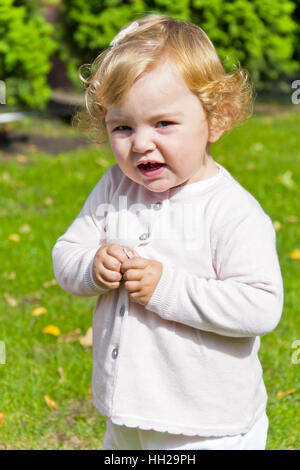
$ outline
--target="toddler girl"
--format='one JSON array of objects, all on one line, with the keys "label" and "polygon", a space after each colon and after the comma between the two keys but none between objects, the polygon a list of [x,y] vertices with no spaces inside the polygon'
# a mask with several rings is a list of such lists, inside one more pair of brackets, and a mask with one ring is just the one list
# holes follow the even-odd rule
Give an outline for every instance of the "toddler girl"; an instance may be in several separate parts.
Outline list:
[{"label": "toddler girl", "polygon": [[52,249],[55,275],[61,287],[71,294],[82,296],[99,296],[93,317],[93,367],[92,386],[94,403],[99,412],[107,417],[107,428],[102,449],[264,449],[267,437],[268,419],[266,415],[267,396],[258,354],[261,336],[273,330],[279,322],[283,305],[283,285],[277,253],[275,232],[271,220],[254,197],[235,180],[225,168],[214,160],[209,151],[209,145],[251,113],[251,89],[247,72],[239,67],[232,74],[226,74],[214,47],[204,32],[197,25],[159,15],[148,15],[129,25],[118,34],[108,49],[95,60],[86,92],[86,112],[77,113],[81,124],[108,139],[117,162],[103,176],[90,194],[78,216]]}]

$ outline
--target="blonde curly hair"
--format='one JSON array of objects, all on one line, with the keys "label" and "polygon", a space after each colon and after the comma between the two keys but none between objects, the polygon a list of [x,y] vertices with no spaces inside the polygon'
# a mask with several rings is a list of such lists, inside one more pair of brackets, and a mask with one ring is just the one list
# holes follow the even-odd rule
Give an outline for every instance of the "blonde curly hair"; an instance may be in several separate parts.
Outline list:
[{"label": "blonde curly hair", "polygon": [[[219,57],[212,43],[204,31],[198,26],[192,23],[175,19],[164,15],[150,14],[139,19],[132,26],[128,25],[124,27],[112,43],[110,47],[99,55],[92,64],[83,64],[79,69],[79,77],[85,85],[85,104],[74,116],[72,122],[80,130],[89,134],[95,142],[100,143],[107,141],[105,118],[107,107],[113,104],[121,104],[134,81],[144,72],[156,66],[160,61],[167,57],[174,61],[188,87],[199,99],[205,111],[209,127],[229,131],[236,125],[244,121],[253,113],[253,88],[250,81],[249,72],[238,64],[231,73],[226,73]],[[84,78],[81,73],[84,66],[89,74],[88,78]]]}]

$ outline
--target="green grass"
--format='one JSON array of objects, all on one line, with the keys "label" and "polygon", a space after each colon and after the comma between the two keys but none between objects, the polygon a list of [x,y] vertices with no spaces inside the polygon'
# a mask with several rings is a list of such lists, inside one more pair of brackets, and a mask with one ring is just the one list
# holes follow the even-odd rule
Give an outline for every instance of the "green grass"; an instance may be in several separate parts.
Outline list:
[{"label": "green grass", "polygon": [[[63,334],[80,328],[83,335],[91,325],[96,298],[82,298],[69,295],[58,286],[44,287],[43,282],[53,280],[51,251],[55,242],[77,215],[88,195],[106,169],[95,162],[99,157],[104,158],[109,166],[115,162],[109,150],[91,147],[54,156],[38,152],[27,152],[28,161],[20,164],[15,158],[1,154],[0,165],[1,202],[0,207],[0,232],[1,262],[0,275],[2,290],[0,301],[0,339],[6,344],[6,364],[0,365],[0,413],[7,413],[0,429],[0,448],[15,449],[101,449],[105,428],[105,419],[94,409],[89,391],[91,386],[92,348],[84,349],[79,342],[59,342],[57,337],[44,334],[42,329],[49,324],[57,325]],[[262,338],[260,353],[269,400],[267,410],[270,422],[267,449],[300,449],[299,435],[300,423],[300,364],[292,364],[293,342],[300,339],[300,296],[299,292],[300,260],[290,260],[290,254],[295,248],[300,249],[299,183],[300,179],[300,113],[286,113],[276,116],[254,116],[247,123],[224,136],[211,150],[216,161],[222,164],[260,203],[273,220],[280,222],[281,227],[277,232],[277,247],[285,288],[285,304],[281,322],[275,330]],[[38,130],[50,135],[52,131],[73,134],[68,126],[47,121],[25,120],[24,128]],[[36,306],[43,306],[48,310],[44,316],[32,317],[32,311]],[[43,398],[47,394],[58,403],[58,409],[49,408]],[[16,307],[9,306],[4,297],[7,292],[19,302]],[[285,185],[281,176],[290,171],[294,187]],[[297,391],[278,400],[276,393],[296,387]],[[10,234],[19,234],[20,242],[10,241]],[[289,222],[289,216],[299,216],[299,222]],[[29,225],[30,231],[22,233],[23,225]],[[15,128],[22,129],[20,122]]]}]

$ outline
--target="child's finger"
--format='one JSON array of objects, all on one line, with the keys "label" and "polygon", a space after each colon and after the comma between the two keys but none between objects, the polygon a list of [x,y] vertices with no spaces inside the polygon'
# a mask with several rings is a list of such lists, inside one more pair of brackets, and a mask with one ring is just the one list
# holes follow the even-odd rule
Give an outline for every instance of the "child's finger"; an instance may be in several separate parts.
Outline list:
[{"label": "child's finger", "polygon": [[115,271],[111,271],[107,270],[102,266],[98,271],[97,269],[93,275],[93,276],[96,283],[103,287],[111,289],[114,289],[119,287],[121,282],[122,276],[121,274]]},{"label": "child's finger", "polygon": [[122,278],[122,276],[120,272],[119,271],[107,269],[103,266],[100,272],[99,273],[102,278],[105,282],[117,282],[121,280]]},{"label": "child's finger", "polygon": [[102,263],[104,267],[105,268],[112,271],[120,271],[121,262],[116,258],[113,256],[108,255],[103,259],[103,263]]},{"label": "child's finger", "polygon": [[107,254],[112,257],[113,257],[121,263],[127,259],[128,258],[126,255],[122,246],[116,244],[112,244],[108,247],[107,252]]},{"label": "child's finger", "polygon": [[123,275],[123,280],[128,281],[139,281],[142,279],[143,275],[143,270],[141,269],[129,269],[125,271]]},{"label": "child's finger", "polygon": [[147,264],[147,260],[141,257],[134,257],[124,261],[121,265],[120,272],[123,273],[127,270],[132,268],[133,269],[141,269],[145,268]]},{"label": "child's finger", "polygon": [[131,293],[135,292],[139,292],[140,288],[140,282],[138,281],[125,281],[124,285],[126,290]]}]

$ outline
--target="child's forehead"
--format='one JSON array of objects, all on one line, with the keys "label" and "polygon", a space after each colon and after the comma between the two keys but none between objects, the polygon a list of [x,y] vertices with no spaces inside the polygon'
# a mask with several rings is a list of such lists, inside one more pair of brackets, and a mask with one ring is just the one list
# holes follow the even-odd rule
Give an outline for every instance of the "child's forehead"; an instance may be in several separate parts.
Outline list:
[{"label": "child's forehead", "polygon": [[[149,110],[154,109],[158,109],[162,112],[177,112],[187,108],[190,104],[191,99],[196,97],[185,81],[179,67],[174,59],[168,55],[163,55],[153,65],[153,63],[146,67],[130,81],[126,82],[126,77],[123,78],[123,83],[127,83],[123,88],[123,92],[118,94],[115,99],[108,100],[105,104],[106,110],[106,114],[119,113],[129,115],[133,112],[144,113],[149,114]],[[120,79],[119,86],[119,90],[122,89],[122,83]],[[114,98],[113,93],[111,98]]]},{"label": "child's forehead", "polygon": [[152,79],[169,79],[171,78],[177,82],[184,83],[181,73],[175,61],[168,57],[164,57],[164,58],[158,61],[154,66],[150,67],[143,72],[140,76],[138,76],[135,82],[139,80],[144,78]]},{"label": "child's forehead", "polygon": [[[107,107],[106,118],[106,123],[110,123],[128,118],[145,120],[174,119],[184,117],[188,114],[197,112],[197,118],[202,118],[202,109],[199,100],[195,95],[187,86],[183,80],[178,82],[171,75],[158,76],[158,80],[154,79],[157,70],[152,73],[146,74],[138,80],[136,80],[134,86],[131,87],[123,98],[121,102],[112,104]],[[201,116],[198,115],[200,111]]]},{"label": "child's forehead", "polygon": [[156,97],[164,102],[169,100],[173,100],[190,92],[189,88],[182,77],[180,72],[174,63],[168,61],[164,63],[160,63],[148,70],[147,70],[137,77],[128,90],[128,95],[138,93],[145,96],[145,98],[152,98]]},{"label": "child's forehead", "polygon": [[177,81],[175,77],[168,73],[166,74],[153,70],[152,72],[146,73],[134,82],[120,103],[115,103],[109,106],[111,113],[119,113],[131,114],[132,111],[142,113],[151,114],[154,109],[158,114],[173,113],[178,113],[186,108],[190,101],[192,93],[184,82]]}]

